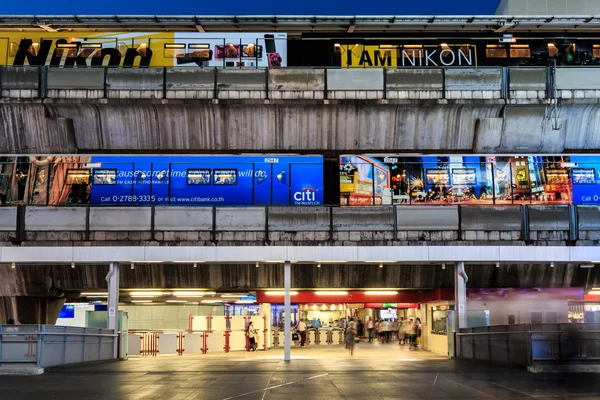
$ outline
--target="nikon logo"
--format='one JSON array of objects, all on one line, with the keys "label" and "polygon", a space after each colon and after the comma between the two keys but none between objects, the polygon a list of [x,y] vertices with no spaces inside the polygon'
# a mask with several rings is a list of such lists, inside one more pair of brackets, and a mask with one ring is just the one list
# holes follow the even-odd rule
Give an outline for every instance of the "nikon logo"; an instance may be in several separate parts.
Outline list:
[{"label": "nikon logo", "polygon": [[19,44],[18,49],[13,62],[13,66],[22,66],[26,65],[35,66],[45,66],[48,62],[48,58],[51,53],[49,66],[80,67],[86,67],[93,66],[101,67],[107,59],[107,65],[113,67],[133,67],[135,62],[139,57],[139,67],[149,67],[152,56],[152,51],[147,47],[144,48],[144,54],[140,54],[137,49],[132,48],[128,48],[124,55],[117,48],[108,48],[86,47],[80,43],[69,43],[66,39],[50,40],[42,40],[36,55],[30,51],[34,42],[30,39],[22,39]]}]

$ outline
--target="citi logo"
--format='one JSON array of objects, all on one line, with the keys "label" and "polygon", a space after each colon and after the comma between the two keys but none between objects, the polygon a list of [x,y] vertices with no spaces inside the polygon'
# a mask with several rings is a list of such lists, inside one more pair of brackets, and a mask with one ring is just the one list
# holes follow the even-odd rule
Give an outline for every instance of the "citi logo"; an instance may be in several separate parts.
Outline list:
[{"label": "citi logo", "polygon": [[316,191],[314,188],[310,187],[306,187],[301,190],[302,191],[296,192],[295,192],[293,196],[295,201],[298,202],[315,202],[316,200]]}]

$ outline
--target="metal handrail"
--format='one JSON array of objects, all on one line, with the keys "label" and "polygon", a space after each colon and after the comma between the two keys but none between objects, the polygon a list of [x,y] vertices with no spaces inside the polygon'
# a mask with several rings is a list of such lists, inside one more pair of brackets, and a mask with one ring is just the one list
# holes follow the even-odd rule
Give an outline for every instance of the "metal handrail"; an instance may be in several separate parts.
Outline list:
[{"label": "metal handrail", "polygon": [[470,332],[472,333],[466,332],[457,332],[456,335],[459,336],[463,336],[486,335],[509,334],[529,334],[552,333],[600,333],[600,330],[580,330],[576,331],[517,331],[495,332]]},{"label": "metal handrail", "polygon": [[105,334],[83,333],[70,333],[66,332],[62,333],[54,332],[4,332],[0,331],[0,336],[34,336],[32,335],[39,336],[84,336],[107,337],[117,337],[119,334]]}]

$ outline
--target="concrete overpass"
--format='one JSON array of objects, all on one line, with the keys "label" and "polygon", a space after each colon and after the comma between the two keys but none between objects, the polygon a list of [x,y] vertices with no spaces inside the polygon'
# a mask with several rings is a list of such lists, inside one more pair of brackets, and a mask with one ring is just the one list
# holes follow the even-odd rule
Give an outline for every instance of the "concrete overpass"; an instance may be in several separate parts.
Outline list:
[{"label": "concrete overpass", "polygon": [[498,154],[504,152],[525,154],[597,151],[600,147],[600,75],[597,68],[548,68],[372,69],[359,70],[319,69],[223,70],[184,68],[134,69],[79,69],[4,67],[1,71],[0,135],[6,138],[0,145],[0,152],[10,154],[36,153],[40,154],[90,152],[256,152],[316,152],[335,155],[345,151],[430,151]]}]

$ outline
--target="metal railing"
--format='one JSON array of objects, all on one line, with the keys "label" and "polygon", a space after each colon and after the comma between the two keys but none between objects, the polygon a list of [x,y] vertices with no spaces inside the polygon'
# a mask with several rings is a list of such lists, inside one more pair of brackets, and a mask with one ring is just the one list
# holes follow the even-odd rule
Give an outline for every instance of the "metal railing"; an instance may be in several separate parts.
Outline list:
[{"label": "metal railing", "polygon": [[515,325],[493,326],[461,329],[457,334],[460,352],[459,357],[467,359],[525,366],[530,366],[548,364],[566,364],[574,362],[591,364],[600,362],[600,324],[521,324]]},{"label": "metal railing", "polygon": [[117,336],[112,329],[81,328],[49,325],[0,325],[0,368],[12,365],[29,366],[34,366],[38,368],[44,368],[61,365],[114,359],[114,343]]}]

